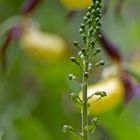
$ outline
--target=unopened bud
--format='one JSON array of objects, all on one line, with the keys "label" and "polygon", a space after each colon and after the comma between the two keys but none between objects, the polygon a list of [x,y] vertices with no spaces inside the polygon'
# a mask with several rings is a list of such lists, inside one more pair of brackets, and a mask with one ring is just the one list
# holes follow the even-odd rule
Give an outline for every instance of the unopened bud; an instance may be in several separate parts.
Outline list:
[{"label": "unopened bud", "polygon": [[85,48],[82,48],[81,50],[84,55],[85,53]]},{"label": "unopened bud", "polygon": [[73,45],[79,49],[80,49],[80,46],[78,42],[77,41],[73,41]]},{"label": "unopened bud", "polygon": [[86,40],[86,36],[82,34],[82,37],[85,42]]},{"label": "unopened bud", "polygon": [[84,77],[88,77],[89,73],[87,72],[85,72],[84,75]]},{"label": "unopened bud", "polygon": [[94,30],[92,27],[89,31],[91,35],[94,31]]},{"label": "unopened bud", "polygon": [[98,53],[102,52],[101,51],[101,48],[97,48],[96,51]]},{"label": "unopened bud", "polygon": [[101,61],[95,64],[96,68],[98,66],[104,66],[105,62],[104,64],[104,61]]},{"label": "unopened bud", "polygon": [[69,128],[69,126],[68,125],[64,125],[62,129],[63,134],[64,133],[68,133],[67,132]]},{"label": "unopened bud", "polygon": [[88,19],[85,15],[83,19],[85,23],[86,21],[87,23]]},{"label": "unopened bud", "polygon": [[100,18],[98,16],[96,19],[95,17],[95,21],[98,22]]},{"label": "unopened bud", "polygon": [[103,61],[101,61],[99,62],[102,67],[105,63],[104,61]]},{"label": "unopened bud", "polygon": [[105,97],[107,95],[105,91],[98,91],[94,93],[94,94],[98,96]]},{"label": "unopened bud", "polygon": [[84,33],[83,32],[83,29],[81,27],[79,30],[80,34]]},{"label": "unopened bud", "polygon": [[88,7],[88,11],[91,12],[92,8],[90,7]]},{"label": "unopened bud", "polygon": [[91,67],[93,66],[92,63],[89,63],[88,66]]},{"label": "unopened bud", "polygon": [[105,91],[102,91],[101,93],[101,97],[105,97],[107,95]]},{"label": "unopened bud", "polygon": [[96,31],[99,31],[100,29],[100,27],[98,26],[96,26]]},{"label": "unopened bud", "polygon": [[95,5],[99,5],[99,1],[97,1],[96,0]]},{"label": "unopened bud", "polygon": [[82,23],[81,22],[80,28],[84,29],[85,27],[86,26]]},{"label": "unopened bud", "polygon": [[76,62],[76,58],[74,57],[70,57],[70,59],[72,62]]},{"label": "unopened bud", "polygon": [[90,12],[89,12],[86,14],[87,18],[90,18],[91,14],[90,16]]},{"label": "unopened bud", "polygon": [[86,22],[90,25],[92,24],[92,20],[90,19]]},{"label": "unopened bud", "polygon": [[80,57],[83,61],[85,58],[85,57],[82,53],[82,55],[80,55]]},{"label": "unopened bud", "polygon": [[79,56],[83,54],[80,50],[78,53]]},{"label": "unopened bud", "polygon": [[91,42],[92,47],[93,46],[95,45],[95,41],[93,39]]},{"label": "unopened bud", "polygon": [[102,9],[98,8],[96,10],[97,12],[101,12],[99,11]]},{"label": "unopened bud", "polygon": [[93,66],[92,63],[89,63],[88,67],[88,71],[90,71],[91,70]]},{"label": "unopened bud", "polygon": [[69,80],[75,80],[76,78],[73,74],[69,74],[68,76]]},{"label": "unopened bud", "polygon": [[95,10],[92,10],[91,13],[94,14],[95,14]]}]

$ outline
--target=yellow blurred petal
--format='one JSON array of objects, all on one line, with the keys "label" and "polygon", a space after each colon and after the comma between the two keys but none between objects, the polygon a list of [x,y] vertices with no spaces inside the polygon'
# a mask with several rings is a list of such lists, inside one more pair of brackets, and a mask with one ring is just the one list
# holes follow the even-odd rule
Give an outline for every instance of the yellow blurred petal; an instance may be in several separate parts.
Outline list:
[{"label": "yellow blurred petal", "polygon": [[98,91],[105,91],[107,94],[108,95],[104,97],[96,102],[96,100],[100,97],[98,96],[94,96],[90,99],[88,103],[90,104],[89,111],[92,114],[97,114],[108,111],[112,109],[122,101],[123,97],[124,89],[123,85],[120,80],[116,77],[111,78],[106,80],[104,80],[94,85],[89,86],[88,91],[88,97],[90,96],[94,93]]},{"label": "yellow blurred petal", "polygon": [[66,51],[66,43],[64,39],[59,36],[55,34],[42,32],[38,29],[36,29],[32,28],[24,32],[21,38],[20,42],[22,49],[26,51],[29,54],[38,58],[45,59],[49,61],[54,60],[56,60],[63,57],[65,55]]},{"label": "yellow blurred petal", "polygon": [[92,1],[93,0],[60,0],[61,3],[66,7],[72,10],[78,10],[83,9],[91,5]]}]

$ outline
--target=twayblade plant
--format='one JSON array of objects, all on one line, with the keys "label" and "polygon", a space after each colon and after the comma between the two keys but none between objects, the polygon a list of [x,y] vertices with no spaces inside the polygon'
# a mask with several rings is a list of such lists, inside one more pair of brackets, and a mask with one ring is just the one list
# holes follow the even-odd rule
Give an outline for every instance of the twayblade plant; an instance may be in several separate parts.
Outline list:
[{"label": "twayblade plant", "polygon": [[[88,108],[90,104],[88,104],[88,100],[94,96],[99,96],[98,100],[107,95],[106,94],[104,91],[99,91],[94,93],[89,97],[87,96],[88,84],[89,74],[91,70],[99,66],[100,66],[104,65],[104,61],[100,61],[96,63],[93,63],[93,60],[98,53],[100,53],[101,49],[95,47],[96,42],[98,41],[101,36],[100,31],[101,24],[100,20],[101,16],[101,0],[91,0],[93,1],[93,3],[90,7],[89,6],[86,14],[83,18],[83,23],[81,23],[79,31],[83,41],[84,46],[83,44],[82,48],[79,43],[76,41],[74,41],[74,45],[78,50],[78,57],[70,57],[71,61],[77,65],[82,71],[82,79],[81,86],[82,92],[81,96],[76,93],[72,93],[71,95],[76,105],[80,106],[81,112],[81,132],[77,132],[75,129],[70,126],[66,125],[63,126],[63,132],[67,133],[73,140],[88,140],[88,133],[90,132],[94,133],[96,127],[97,121],[98,123],[98,118],[95,117],[89,121]],[[72,75],[74,74],[69,74],[69,79],[72,80],[76,80],[76,76]]]}]

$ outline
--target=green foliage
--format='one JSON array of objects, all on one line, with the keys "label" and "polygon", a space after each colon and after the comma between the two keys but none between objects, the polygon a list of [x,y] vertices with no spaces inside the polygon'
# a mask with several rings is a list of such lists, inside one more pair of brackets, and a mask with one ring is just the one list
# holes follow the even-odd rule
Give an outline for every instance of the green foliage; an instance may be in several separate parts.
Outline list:
[{"label": "green foliage", "polygon": [[[0,137],[2,133],[2,140],[18,140],[22,139],[29,140],[35,139],[42,140],[69,140],[66,135],[61,133],[61,126],[66,122],[74,125],[74,127],[80,129],[79,126],[80,120],[79,113],[72,105],[69,95],[70,89],[75,93],[79,93],[81,88],[77,81],[69,81],[67,77],[67,73],[73,73],[79,78],[81,70],[73,67],[73,64],[68,62],[68,56],[63,61],[52,64],[47,64],[47,63],[32,59],[29,55],[23,53],[19,48],[18,41],[13,43],[9,46],[8,57],[8,68],[7,73],[3,74],[0,66]],[[131,53],[137,54],[139,51],[140,39],[139,41],[140,31],[139,25],[140,25],[140,0],[132,1],[134,0],[125,1],[123,7],[120,11],[120,14],[116,16],[115,6],[118,0],[110,1],[109,0],[107,13],[102,19],[103,24],[102,29],[109,37],[111,41],[117,43],[123,53],[123,58],[127,61],[132,59]],[[57,0],[44,0],[32,15],[33,21],[38,23],[43,30],[60,34],[68,41],[68,51],[73,54],[72,40],[78,40],[80,46],[82,44],[78,32],[79,24],[85,12],[84,10],[76,14],[71,20],[67,20],[66,16],[69,12],[68,10],[61,6]],[[107,114],[102,114],[100,124],[97,128],[94,136],[91,136],[91,140],[93,139],[99,140],[103,139],[116,140],[132,140],[130,139],[139,140],[140,138],[140,117],[139,108],[140,104],[139,99],[135,99],[130,105],[125,107],[121,114],[112,111]],[[12,0],[0,0],[0,24],[9,17],[19,14],[19,11],[22,1]],[[95,82],[101,75],[98,68],[98,72],[94,69],[94,75],[89,77],[91,82]],[[0,45],[2,44],[5,34],[1,36],[2,27],[0,33]],[[108,65],[110,62],[106,55],[103,55],[103,58],[107,59]],[[89,69],[93,69],[94,65],[89,65]],[[106,5],[104,0],[103,2],[103,7]],[[79,57],[83,58],[80,52]],[[95,62],[99,60],[96,57]],[[101,47],[99,43],[97,47]],[[83,54],[85,50],[81,50]],[[136,69],[140,66],[136,65]],[[132,49],[137,49],[136,51]],[[99,51],[97,50],[95,54]]]}]

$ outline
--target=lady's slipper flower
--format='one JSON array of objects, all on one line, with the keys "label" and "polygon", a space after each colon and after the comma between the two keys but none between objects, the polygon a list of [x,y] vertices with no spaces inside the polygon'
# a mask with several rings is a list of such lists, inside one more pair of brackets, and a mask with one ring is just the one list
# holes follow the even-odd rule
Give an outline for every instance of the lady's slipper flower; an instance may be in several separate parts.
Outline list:
[{"label": "lady's slipper flower", "polygon": [[101,98],[100,100],[98,95],[94,95],[90,98],[88,102],[89,104],[89,112],[92,114],[97,114],[105,112],[110,110],[117,106],[123,99],[124,92],[124,88],[122,82],[118,79],[120,78],[114,77],[110,78],[109,78],[105,80],[103,80],[92,86],[92,85],[89,86],[88,93],[88,97],[89,97],[93,94],[99,91],[103,91],[106,92],[107,95],[106,96]]},{"label": "lady's slipper flower", "polygon": [[28,17],[25,16],[25,15],[33,12],[33,11],[37,6],[41,0],[25,0],[23,3],[22,7],[21,8],[21,13],[22,17],[20,22],[16,25],[15,25],[8,30],[6,37],[3,43],[2,42],[1,53],[1,58],[3,70],[5,70],[6,65],[7,61],[6,62],[7,56],[6,58],[6,53],[8,50],[9,45],[11,42],[12,41],[15,39],[19,39],[21,35],[23,30],[24,30],[24,22],[26,22],[26,17],[28,22]]},{"label": "lady's slipper flower", "polygon": [[34,56],[38,58],[45,59],[49,61],[56,60],[65,56],[66,50],[66,44],[65,40],[61,37],[55,34],[43,32],[38,29],[30,27],[32,28],[25,30],[22,34],[21,38],[20,39],[21,48],[25,51],[32,56]]},{"label": "lady's slipper flower", "polygon": [[66,7],[71,10],[80,10],[85,8],[89,6],[92,2],[92,0],[75,0],[77,1],[73,0],[60,0],[61,4],[62,4]]},{"label": "lady's slipper flower", "polygon": [[[102,34],[101,43],[103,47],[106,51],[108,55],[112,58],[113,62],[117,62],[116,76],[118,76],[119,73],[120,79],[122,82],[125,90],[124,95],[124,103],[128,103],[133,97],[134,95],[138,96],[139,95],[140,97],[140,86],[133,81],[130,77],[131,76],[133,76],[135,79],[135,77],[131,72],[133,71],[129,72],[127,69],[122,63],[122,58],[119,48],[108,40],[107,37]],[[111,71],[109,70],[108,70],[109,72]]]},{"label": "lady's slipper flower", "polygon": [[[111,110],[119,104],[119,103],[124,102],[125,104],[129,102],[135,96],[140,97],[140,86],[133,81],[129,74],[125,71],[121,69],[119,64],[115,65],[113,65],[109,67],[104,69],[102,73],[102,78],[103,80],[92,86],[92,85],[89,86],[88,93],[88,97],[91,97],[88,102],[89,104],[89,113],[94,114],[98,114]],[[106,96],[101,98],[97,95],[93,95],[98,91],[102,91],[106,92]]]}]

